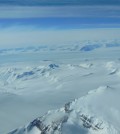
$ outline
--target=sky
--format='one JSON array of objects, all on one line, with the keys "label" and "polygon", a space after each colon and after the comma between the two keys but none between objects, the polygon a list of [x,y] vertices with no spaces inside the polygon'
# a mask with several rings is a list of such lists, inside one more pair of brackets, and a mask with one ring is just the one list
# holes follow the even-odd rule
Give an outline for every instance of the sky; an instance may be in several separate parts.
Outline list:
[{"label": "sky", "polygon": [[120,5],[120,0],[22,0],[24,1],[20,0],[0,0],[0,5],[12,5],[17,6],[15,5],[19,6],[17,5],[28,6],[42,6],[40,5],[44,6],[48,6],[55,5],[53,6],[66,5]]},{"label": "sky", "polygon": [[[25,46],[49,44],[58,43],[71,42],[76,40],[89,38],[90,39],[103,38],[102,34],[107,33],[106,38],[110,38],[113,32],[114,34],[112,37],[118,38],[120,29],[120,0],[60,0],[23,0],[25,1],[18,0],[0,0],[0,48]],[[96,35],[100,37],[95,37]],[[97,33],[95,33],[97,29]],[[91,37],[91,33],[93,34]]]}]

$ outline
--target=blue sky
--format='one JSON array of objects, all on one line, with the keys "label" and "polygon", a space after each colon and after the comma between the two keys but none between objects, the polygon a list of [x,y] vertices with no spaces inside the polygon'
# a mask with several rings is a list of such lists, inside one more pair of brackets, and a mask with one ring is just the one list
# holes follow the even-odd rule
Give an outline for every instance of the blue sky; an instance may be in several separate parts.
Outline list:
[{"label": "blue sky", "polygon": [[72,28],[70,29],[77,28],[84,28],[109,27],[119,27],[120,23],[120,7],[118,6],[100,6],[96,5],[98,6],[45,6],[47,7],[42,6],[36,7],[37,6],[30,7],[32,6],[24,6],[20,7],[12,6],[2,6],[0,9],[0,25],[1,29],[2,27],[4,28],[12,26],[31,26],[36,27],[41,29],[45,28],[52,28],[57,29],[55,28],[61,29],[59,28],[65,29],[63,28],[67,29]]},{"label": "blue sky", "polygon": [[23,27],[32,27],[40,29],[51,29],[53,28],[54,30],[59,29],[72,29],[89,28],[111,28],[120,27],[120,18],[95,18],[91,17],[88,18],[84,17],[86,18],[76,17],[78,18],[72,17],[67,18],[61,17],[60,18],[54,17],[49,17],[45,18],[8,18],[0,19],[0,28],[7,28],[16,26]]}]

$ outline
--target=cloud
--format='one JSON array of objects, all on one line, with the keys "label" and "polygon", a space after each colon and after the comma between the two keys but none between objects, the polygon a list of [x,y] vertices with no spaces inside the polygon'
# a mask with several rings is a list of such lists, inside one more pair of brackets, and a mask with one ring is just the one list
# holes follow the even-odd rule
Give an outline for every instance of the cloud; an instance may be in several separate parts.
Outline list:
[{"label": "cloud", "polygon": [[34,6],[38,5],[36,6],[42,6],[40,5],[44,6],[48,6],[52,5],[56,6],[61,5],[120,5],[120,0],[0,0],[0,5],[12,5],[17,6],[15,5],[20,6],[18,5],[27,6]]},{"label": "cloud", "polygon": [[33,29],[31,28],[22,30],[18,28],[12,28],[8,29],[0,30],[0,48],[13,47],[29,46],[40,45],[48,45],[55,44],[55,45],[63,43],[68,43],[85,40],[105,40],[119,39],[120,32],[120,28],[114,29],[89,29],[69,30],[43,30]]},{"label": "cloud", "polygon": [[30,18],[47,17],[113,17],[117,18],[120,17],[120,7],[118,6],[47,6],[25,7],[24,6],[22,7],[4,6],[2,7],[0,7],[0,18]]}]

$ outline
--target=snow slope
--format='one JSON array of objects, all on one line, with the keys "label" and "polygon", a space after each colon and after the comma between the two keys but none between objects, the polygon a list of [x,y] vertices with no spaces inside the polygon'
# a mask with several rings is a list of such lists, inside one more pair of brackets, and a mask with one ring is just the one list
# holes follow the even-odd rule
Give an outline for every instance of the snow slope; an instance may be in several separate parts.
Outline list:
[{"label": "snow slope", "polygon": [[102,86],[104,87],[99,87],[98,89],[88,92],[88,94],[80,98],[66,104],[65,105],[65,106],[60,109],[54,111],[50,111],[43,116],[34,120],[24,127],[15,130],[9,133],[10,134],[60,134],[74,134],[72,133],[81,134],[119,134],[120,132],[119,126],[120,122],[119,117],[120,119],[120,113],[119,115],[120,108],[118,103],[117,105],[115,99],[114,101],[114,97],[115,95],[117,100],[119,97],[117,89],[111,89],[113,88],[106,86]]},{"label": "snow slope", "polygon": [[[49,61],[40,62],[41,66],[37,65],[31,66],[27,66],[27,72],[31,71],[35,73],[24,75],[21,79],[21,77],[13,80],[14,82],[12,81],[3,86],[8,90],[8,87],[13,86],[7,93],[11,93],[16,95],[19,97],[23,96],[28,97],[33,97],[31,98],[38,97],[35,102],[34,98],[33,101],[27,100],[31,102],[30,109],[28,109],[26,115],[31,111],[29,111],[33,106],[31,105],[35,104],[38,112],[37,117],[42,106],[43,110],[44,108],[44,96],[42,98],[39,94],[43,95],[44,94],[47,98],[50,95],[46,92],[54,92],[52,97],[54,97],[53,102],[51,97],[50,99],[48,104],[52,102],[54,105],[56,102],[60,102],[61,98],[63,99],[62,104],[71,98],[76,98],[80,96],[80,98],[70,102],[66,104],[61,109],[49,111],[48,113],[41,117],[36,119],[24,127],[17,129],[9,134],[22,134],[27,133],[33,134],[42,133],[45,131],[46,134],[57,133],[61,133],[65,134],[69,133],[72,134],[73,132],[85,134],[89,133],[92,134],[120,134],[119,126],[120,122],[119,118],[120,114],[119,98],[119,92],[120,94],[119,87],[120,87],[119,80],[120,75],[119,75],[120,64],[119,59],[112,61],[108,60],[88,60],[82,61],[78,63],[76,62],[71,64],[65,63],[53,63]],[[26,68],[20,65],[14,70],[13,68],[15,74],[19,75],[19,70],[21,74],[26,74]],[[5,74],[9,74],[9,70],[5,73]],[[33,86],[29,83],[34,82]],[[41,70],[37,71],[36,72],[36,68]],[[10,78],[14,78],[14,74]],[[13,90],[14,86],[16,86],[15,90]],[[13,84],[17,82],[17,85]],[[42,88],[42,82],[44,86]],[[42,105],[40,102],[42,99]],[[114,70],[118,70],[116,71],[113,73]],[[22,84],[22,89],[20,88]],[[97,87],[94,91],[93,89]],[[19,110],[23,107],[19,108]]]}]

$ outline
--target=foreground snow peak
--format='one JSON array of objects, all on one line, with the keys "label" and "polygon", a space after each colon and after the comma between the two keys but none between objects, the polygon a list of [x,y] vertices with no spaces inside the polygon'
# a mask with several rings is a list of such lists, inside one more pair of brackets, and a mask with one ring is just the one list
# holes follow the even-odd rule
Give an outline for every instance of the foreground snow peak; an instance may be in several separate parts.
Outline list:
[{"label": "foreground snow peak", "polygon": [[[107,118],[104,116],[108,113],[103,111],[106,111],[105,108],[106,107],[102,108],[104,98],[106,98],[110,99],[112,92],[113,89],[111,87],[107,86],[102,86],[97,89],[93,90],[92,90],[86,95],[82,97],[71,102],[65,104],[65,106],[60,109],[51,111],[48,111],[48,113],[41,117],[34,120],[27,125],[23,127],[17,129],[7,134],[74,134],[72,133],[79,134],[119,134],[120,132],[118,123],[116,126],[112,121],[113,115],[115,114],[111,114],[111,118]],[[111,106],[108,108],[108,110],[113,109],[113,111],[118,109],[116,109],[115,105],[114,108],[112,103]],[[112,101],[111,99],[110,102],[106,101],[105,104],[106,105],[110,105],[110,104]],[[118,119],[120,115],[120,114],[119,114]],[[100,107],[100,109],[97,108]]]}]

